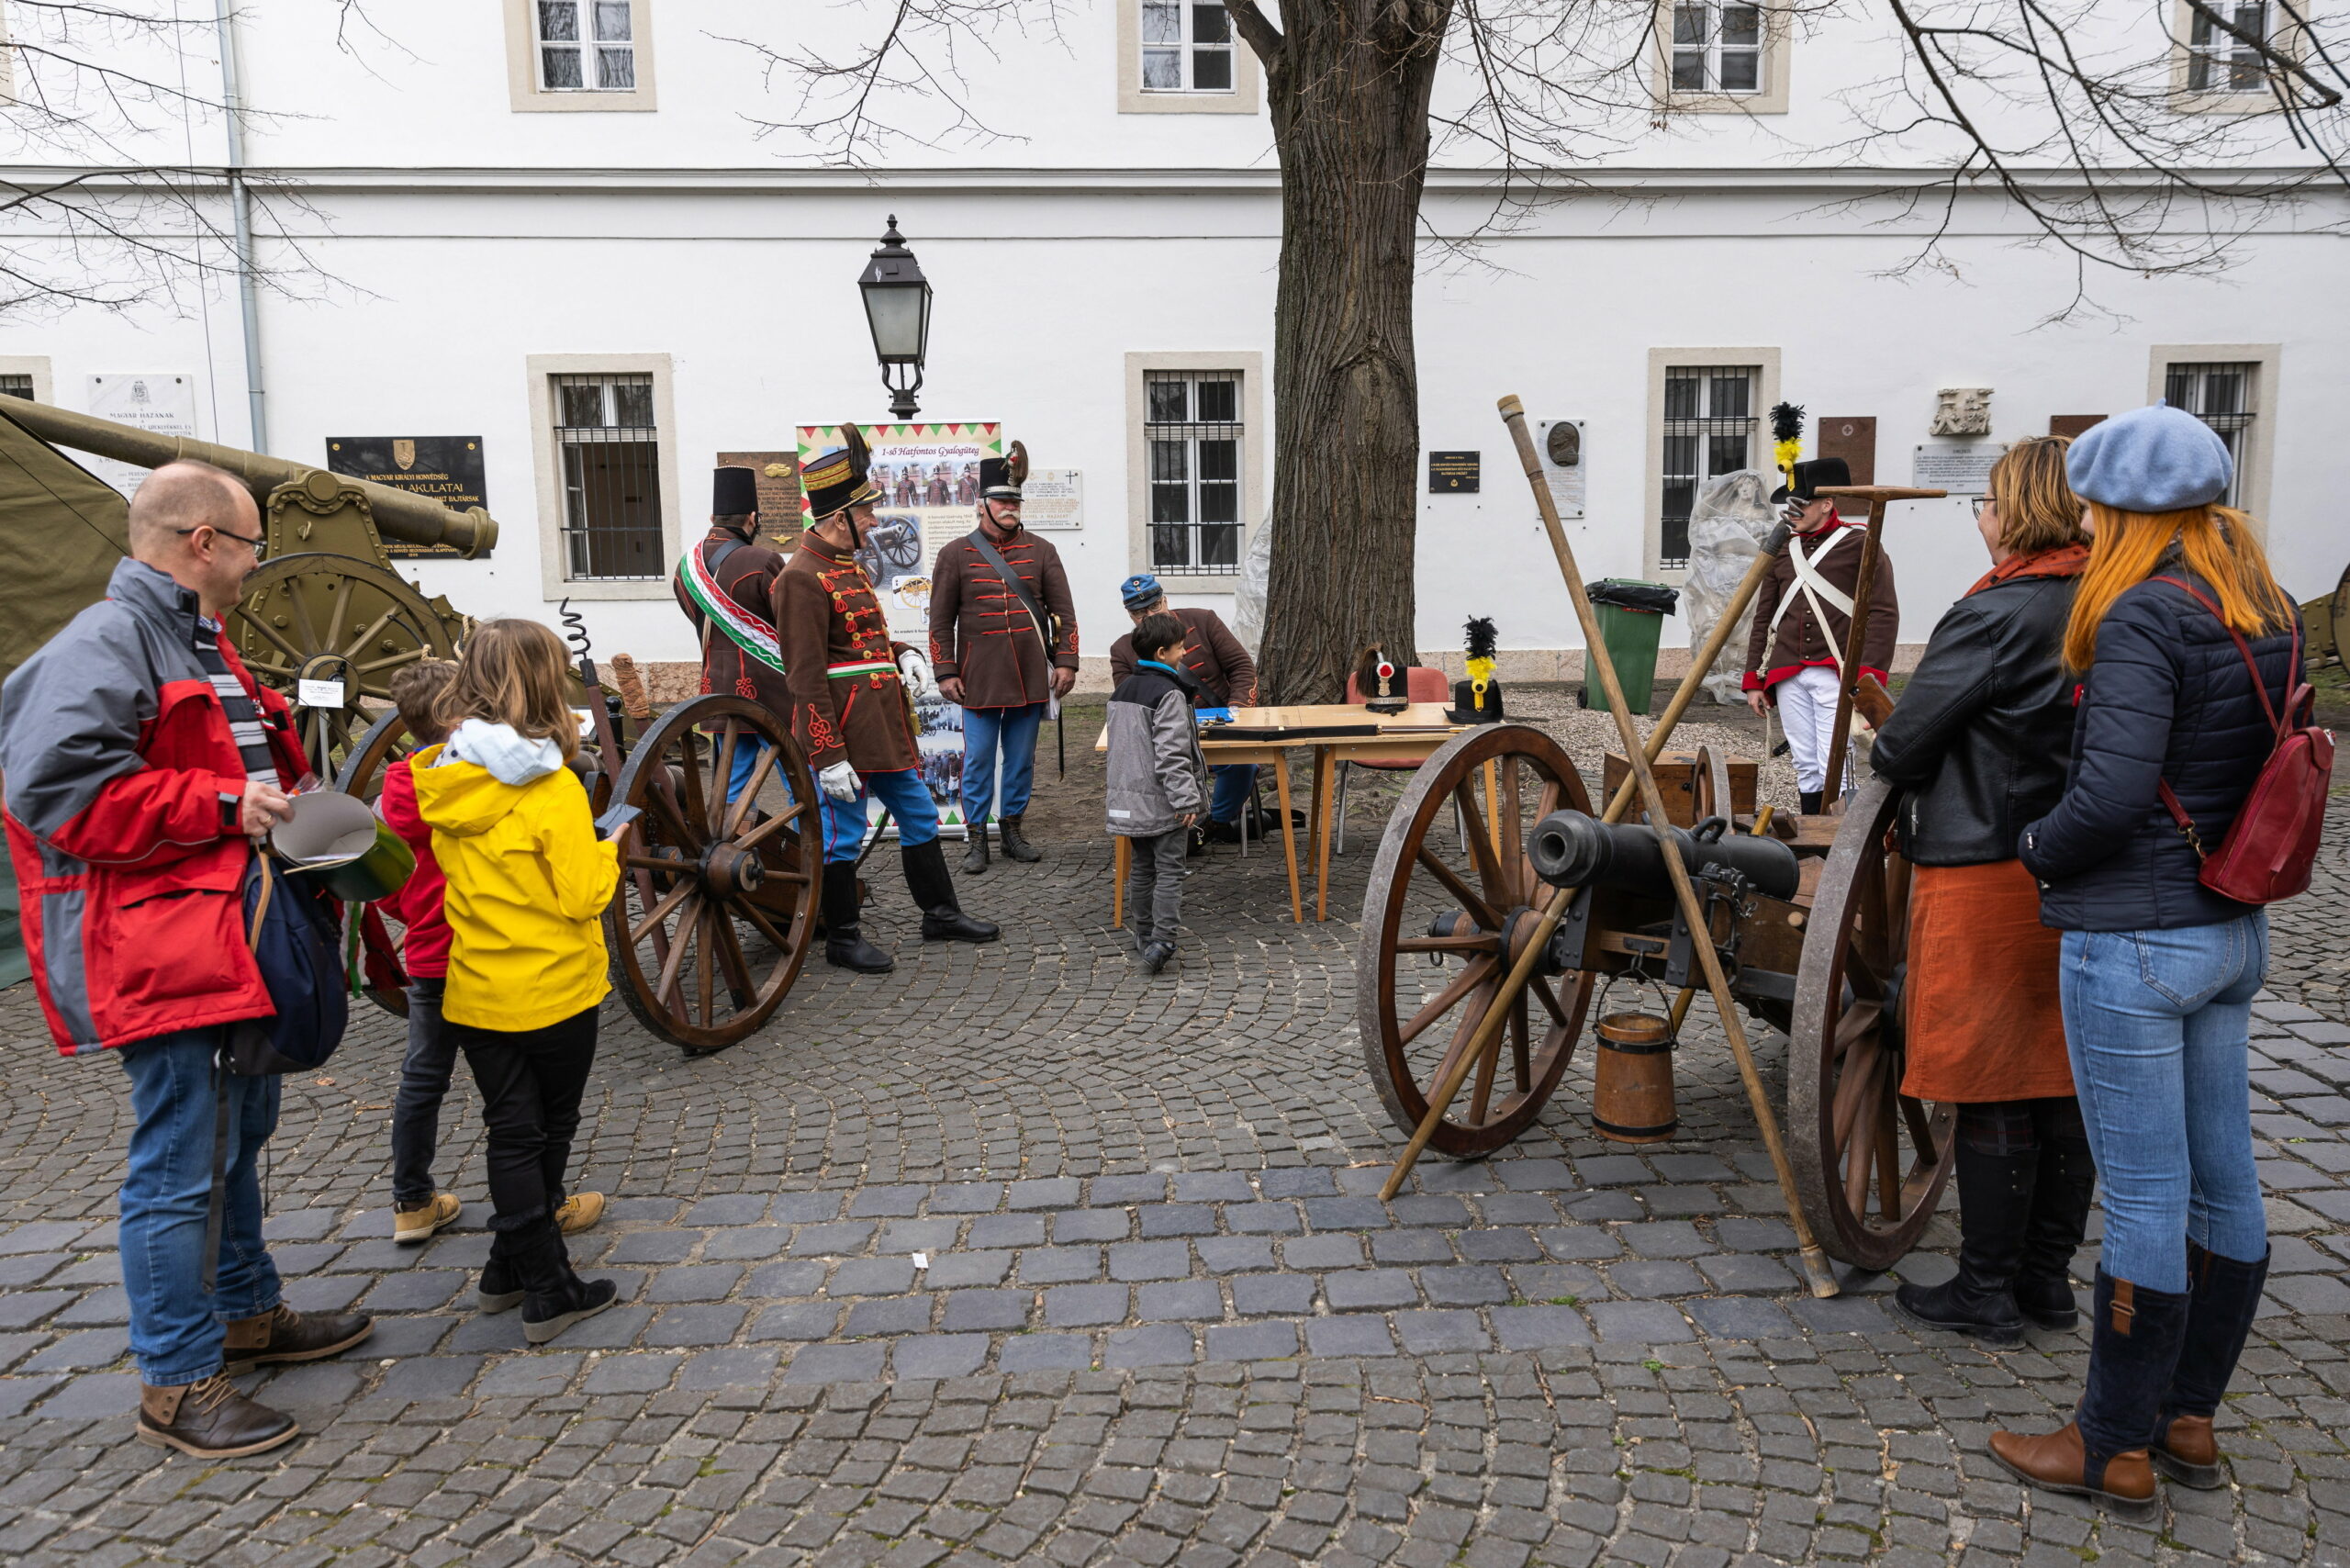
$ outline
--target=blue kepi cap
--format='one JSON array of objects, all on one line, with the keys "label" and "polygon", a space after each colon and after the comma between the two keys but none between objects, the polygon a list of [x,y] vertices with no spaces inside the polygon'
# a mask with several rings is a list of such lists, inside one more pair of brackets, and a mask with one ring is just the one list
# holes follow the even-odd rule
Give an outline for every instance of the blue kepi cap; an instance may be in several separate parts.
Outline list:
[{"label": "blue kepi cap", "polygon": [[2066,454],[2069,487],[2082,498],[2121,510],[2146,513],[2178,511],[2210,504],[2225,495],[2234,466],[2226,444],[2213,430],[2198,417],[2162,401],[2104,420],[2074,440]]},{"label": "blue kepi cap", "polygon": [[1150,573],[1141,573],[1125,579],[1121,588],[1122,599],[1125,606],[1131,610],[1151,603],[1163,597],[1163,589],[1158,578]]}]

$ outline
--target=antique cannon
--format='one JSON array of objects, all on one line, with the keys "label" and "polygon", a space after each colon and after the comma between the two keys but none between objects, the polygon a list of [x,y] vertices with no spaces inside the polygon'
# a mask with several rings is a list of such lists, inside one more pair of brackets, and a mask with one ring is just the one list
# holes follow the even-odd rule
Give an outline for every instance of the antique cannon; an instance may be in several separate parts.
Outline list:
[{"label": "antique cannon", "polygon": [[[319,774],[326,775],[375,719],[369,706],[388,703],[388,678],[401,666],[427,656],[451,656],[467,622],[442,597],[428,598],[392,568],[383,540],[452,547],[467,557],[488,551],[498,537],[498,524],[478,507],[460,514],[425,497],[294,462],[186,438],[168,436],[28,400],[0,398],[0,418],[40,441],[149,468],[188,458],[231,472],[252,490],[261,512],[264,558],[229,622],[229,634],[258,678],[295,700],[304,745]],[[338,702],[304,701],[330,691],[340,695]]]}]

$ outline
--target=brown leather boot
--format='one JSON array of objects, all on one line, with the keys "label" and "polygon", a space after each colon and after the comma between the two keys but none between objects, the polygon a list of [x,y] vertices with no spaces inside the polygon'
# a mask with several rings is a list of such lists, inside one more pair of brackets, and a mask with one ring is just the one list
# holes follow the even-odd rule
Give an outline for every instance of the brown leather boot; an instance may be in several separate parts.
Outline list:
[{"label": "brown leather boot", "polygon": [[224,1372],[187,1384],[166,1386],[143,1385],[135,1435],[140,1441],[207,1459],[233,1458],[264,1451],[288,1441],[299,1434],[298,1425],[289,1417],[250,1399],[237,1391]]},{"label": "brown leather boot", "polygon": [[334,1355],[364,1340],[373,1331],[373,1317],[359,1313],[302,1314],[281,1304],[268,1312],[226,1323],[223,1351],[227,1376],[240,1375],[264,1364],[314,1361]]},{"label": "brown leather boot", "polygon": [[2155,1512],[2155,1480],[2149,1451],[2143,1448],[2113,1455],[2094,1476],[2077,1424],[2069,1422],[2056,1432],[2034,1436],[1995,1430],[1988,1442],[1993,1457],[2007,1470],[2031,1484],[2051,1491],[2091,1497],[2129,1517],[2142,1519]]},{"label": "brown leather boot", "polygon": [[2153,1452],[2154,1461],[2165,1478],[2198,1490],[2223,1489],[2228,1481],[2216,1443],[2212,1417],[2171,1412],[2159,1427]]}]

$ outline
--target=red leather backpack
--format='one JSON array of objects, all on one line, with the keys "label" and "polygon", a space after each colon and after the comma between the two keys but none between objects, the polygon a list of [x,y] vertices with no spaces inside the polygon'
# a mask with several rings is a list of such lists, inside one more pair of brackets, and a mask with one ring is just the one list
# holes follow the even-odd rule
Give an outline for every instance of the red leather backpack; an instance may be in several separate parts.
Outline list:
[{"label": "red leather backpack", "polygon": [[2296,619],[2292,655],[2288,670],[2286,701],[2281,711],[2272,702],[2247,643],[2201,591],[2177,577],[2156,577],[2188,593],[2227,627],[2237,646],[2276,735],[2273,748],[2217,850],[2206,851],[2193,823],[2165,779],[2158,785],[2161,799],[2200,860],[2199,883],[2222,896],[2246,904],[2266,904],[2296,896],[2308,890],[2323,823],[2334,750],[2333,733],[2311,724],[2296,724],[2295,716],[2308,717],[2314,694],[2303,677],[2301,628]]}]

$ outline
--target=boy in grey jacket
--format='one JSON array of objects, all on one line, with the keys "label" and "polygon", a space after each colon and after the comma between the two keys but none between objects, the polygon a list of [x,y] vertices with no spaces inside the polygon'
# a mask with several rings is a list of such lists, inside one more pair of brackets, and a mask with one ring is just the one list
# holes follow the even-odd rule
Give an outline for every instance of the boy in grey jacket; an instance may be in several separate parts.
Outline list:
[{"label": "boy in grey jacket", "polygon": [[1108,706],[1106,810],[1110,833],[1134,840],[1130,895],[1144,970],[1155,976],[1174,956],[1189,831],[1206,807],[1208,777],[1182,670],[1186,630],[1174,614],[1162,611],[1145,618],[1132,633],[1136,672],[1116,689]]}]

